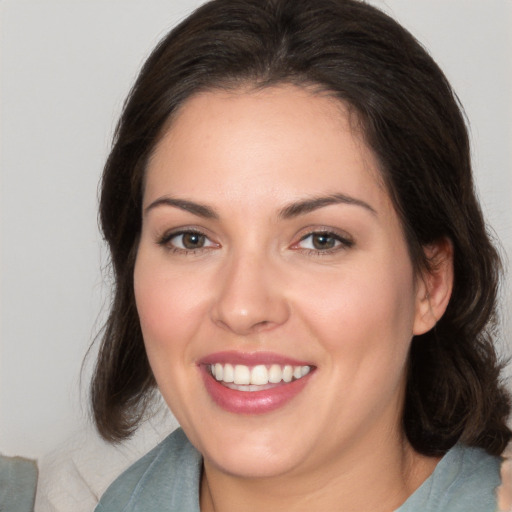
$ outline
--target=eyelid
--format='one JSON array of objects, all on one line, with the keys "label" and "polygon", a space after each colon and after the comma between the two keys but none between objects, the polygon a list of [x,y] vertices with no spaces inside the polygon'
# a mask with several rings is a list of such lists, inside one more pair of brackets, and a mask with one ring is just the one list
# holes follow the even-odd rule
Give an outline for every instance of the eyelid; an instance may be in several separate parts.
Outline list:
[{"label": "eyelid", "polygon": [[[163,234],[156,237],[156,242],[157,244],[175,252],[188,254],[189,253],[196,253],[205,250],[209,250],[220,247],[220,244],[212,240],[212,238],[205,230],[193,227],[180,227],[165,231]],[[208,241],[208,245],[201,247],[190,249],[183,247],[178,247],[172,244],[172,240],[180,236],[186,235],[187,234],[192,234],[204,237]]]},{"label": "eyelid", "polygon": [[[329,254],[350,248],[355,244],[353,237],[343,231],[329,227],[316,227],[314,228],[308,228],[308,230],[299,236],[299,240],[291,245],[292,249],[315,253],[318,254]],[[333,247],[324,249],[304,248],[300,247],[300,243],[315,235],[323,235],[335,239],[338,243]]]}]

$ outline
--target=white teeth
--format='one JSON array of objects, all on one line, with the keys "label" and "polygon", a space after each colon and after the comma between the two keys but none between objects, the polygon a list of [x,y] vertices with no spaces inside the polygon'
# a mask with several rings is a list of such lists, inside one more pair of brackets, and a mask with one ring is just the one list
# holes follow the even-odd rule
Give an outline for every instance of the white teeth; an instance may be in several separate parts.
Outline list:
[{"label": "white teeth", "polygon": [[282,374],[283,372],[281,366],[276,364],[274,364],[270,367],[269,374],[269,382],[272,383],[277,383],[281,382],[282,378]]},{"label": "white teeth", "polygon": [[237,365],[216,363],[210,366],[210,370],[213,377],[217,380],[226,383],[231,383],[237,386],[249,386],[242,390],[253,391],[258,390],[258,386],[265,386],[269,384],[277,384],[281,382],[289,383],[293,381],[301,378],[308,374],[311,370],[311,366],[297,366],[273,364],[268,367],[265,365],[258,365],[251,367],[244,365]]},{"label": "white teeth", "polygon": [[230,364],[226,364],[225,366],[224,364],[223,374],[223,378],[222,380],[227,383],[230,383],[234,382],[234,369],[232,365]]},{"label": "white teeth", "polygon": [[259,365],[252,368],[251,372],[251,376],[250,383],[256,385],[263,385],[268,384],[269,379],[268,376],[268,371],[265,365]]},{"label": "white teeth", "polygon": [[293,367],[289,365],[287,365],[284,367],[283,374],[283,381],[287,383],[291,382],[293,377]]},{"label": "white teeth", "polygon": [[251,375],[249,367],[242,365],[236,365],[234,368],[234,378],[233,382],[238,385],[246,384],[250,384]]}]

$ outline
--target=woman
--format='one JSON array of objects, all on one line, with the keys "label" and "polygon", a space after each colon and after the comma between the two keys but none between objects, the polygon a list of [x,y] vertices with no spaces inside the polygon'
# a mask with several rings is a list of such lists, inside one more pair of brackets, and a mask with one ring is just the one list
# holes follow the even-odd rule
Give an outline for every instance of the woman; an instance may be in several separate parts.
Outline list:
[{"label": "woman", "polygon": [[202,6],[163,40],[146,62],[125,106],[102,182],[101,223],[111,254],[117,287],[91,387],[96,426],[105,438],[117,442],[133,432],[158,388],[182,427],[122,475],[103,496],[97,511],[136,510],[227,511],[271,510],[494,511],[496,504],[494,492],[499,483],[499,458],[511,435],[506,423],[510,401],[498,381],[499,367],[491,338],[500,265],[474,195],[467,133],[457,101],[440,69],[408,32],[375,8],[355,0],[215,0]]}]

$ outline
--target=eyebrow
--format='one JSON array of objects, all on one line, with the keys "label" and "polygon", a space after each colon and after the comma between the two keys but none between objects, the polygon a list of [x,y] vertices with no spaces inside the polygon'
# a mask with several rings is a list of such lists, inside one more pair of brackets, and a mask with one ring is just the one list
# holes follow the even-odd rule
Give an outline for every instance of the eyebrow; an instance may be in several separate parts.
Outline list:
[{"label": "eyebrow", "polygon": [[183,199],[178,199],[170,197],[163,197],[154,201],[144,209],[144,216],[150,211],[160,206],[171,206],[186,211],[203,218],[212,219],[218,219],[219,216],[211,207],[187,200]]},{"label": "eyebrow", "polygon": [[376,210],[369,204],[359,199],[343,194],[338,193],[333,195],[322,196],[291,203],[280,210],[279,217],[286,219],[290,219],[313,211],[330,205],[341,204],[345,204],[358,206],[364,208],[374,215],[377,215]]},{"label": "eyebrow", "polygon": [[[294,218],[324,207],[337,204],[345,204],[358,206],[364,208],[374,215],[377,215],[376,210],[366,202],[340,193],[326,196],[321,196],[294,202],[289,204],[280,210],[278,216],[283,219],[289,219]],[[145,215],[153,209],[162,206],[169,206],[177,208],[207,219],[219,219],[219,216],[214,209],[206,205],[183,199],[179,199],[165,196],[154,201],[143,210]]]}]

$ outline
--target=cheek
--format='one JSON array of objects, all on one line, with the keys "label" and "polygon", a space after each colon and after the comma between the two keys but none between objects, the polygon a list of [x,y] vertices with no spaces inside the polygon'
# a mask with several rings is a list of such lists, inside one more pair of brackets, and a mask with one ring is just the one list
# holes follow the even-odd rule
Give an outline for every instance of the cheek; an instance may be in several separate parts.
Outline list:
[{"label": "cheek", "polygon": [[328,276],[323,279],[313,279],[305,284],[308,294],[302,294],[302,314],[308,318],[307,323],[316,330],[315,334],[330,354],[337,356],[341,365],[349,359],[357,364],[368,360],[368,364],[376,364],[379,360],[383,364],[387,361],[388,366],[403,365],[412,336],[415,311],[414,302],[415,292],[412,274],[396,268],[393,262],[385,263],[378,265],[365,264],[358,267],[351,267],[350,272],[342,273],[334,280]]},{"label": "cheek", "polygon": [[193,277],[187,276],[183,273],[171,272],[165,267],[149,258],[143,252],[138,255],[134,273],[134,286],[137,309],[148,355],[155,351],[173,351],[184,345],[190,337],[198,324],[197,320],[201,315],[200,291],[197,287],[201,284],[194,281]]},{"label": "cheek", "polygon": [[171,270],[166,262],[143,248],[138,255],[134,272],[134,287],[136,303],[146,350],[150,365],[160,391],[172,412],[182,425],[187,425],[187,397],[199,392],[197,388],[201,383],[190,378],[195,375],[195,367],[192,341],[200,328],[200,319],[204,317],[204,307],[200,300],[202,293],[200,287],[202,282],[188,273]]}]

